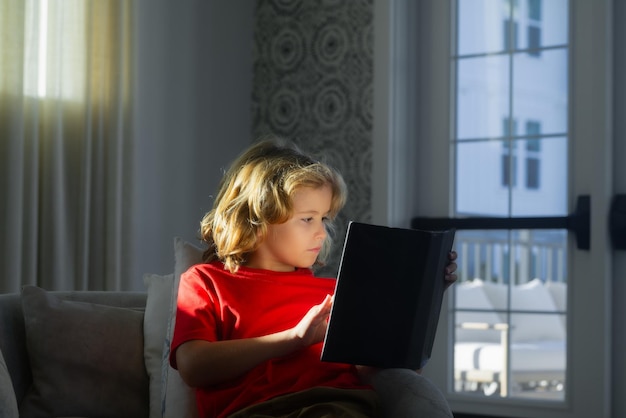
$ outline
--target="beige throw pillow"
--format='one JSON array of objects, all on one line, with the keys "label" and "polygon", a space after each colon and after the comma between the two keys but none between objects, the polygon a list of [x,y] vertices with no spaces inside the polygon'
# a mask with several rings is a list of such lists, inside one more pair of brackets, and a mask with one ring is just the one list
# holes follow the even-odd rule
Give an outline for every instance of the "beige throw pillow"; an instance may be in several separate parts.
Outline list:
[{"label": "beige throw pillow", "polygon": [[174,278],[173,274],[166,275],[144,274],[144,281],[147,291],[147,297],[144,321],[144,357],[146,368],[150,381],[150,418],[161,418],[162,369],[163,353],[170,313],[170,307]]},{"label": "beige throw pillow", "polygon": [[175,323],[176,305],[180,275],[191,266],[202,262],[203,249],[197,247],[181,238],[176,237],[174,240],[175,258],[174,279],[174,284],[171,296],[169,315],[169,321],[163,353],[162,372],[162,412],[164,418],[193,418],[197,417],[197,408],[195,400],[195,390],[184,383],[177,370],[173,369],[169,363],[170,345]]}]

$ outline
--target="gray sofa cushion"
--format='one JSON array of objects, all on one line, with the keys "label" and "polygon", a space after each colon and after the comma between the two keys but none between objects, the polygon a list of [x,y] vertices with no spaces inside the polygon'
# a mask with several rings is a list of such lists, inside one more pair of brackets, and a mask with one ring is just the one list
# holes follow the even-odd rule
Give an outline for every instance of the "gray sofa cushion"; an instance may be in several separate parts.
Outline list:
[{"label": "gray sofa cushion", "polygon": [[148,417],[148,377],[145,371],[143,353],[143,310],[112,307],[91,303],[62,300],[42,289],[27,285],[22,292],[22,306],[24,314],[26,333],[26,343],[32,370],[33,384],[20,405],[20,415],[25,416],[93,416]]}]

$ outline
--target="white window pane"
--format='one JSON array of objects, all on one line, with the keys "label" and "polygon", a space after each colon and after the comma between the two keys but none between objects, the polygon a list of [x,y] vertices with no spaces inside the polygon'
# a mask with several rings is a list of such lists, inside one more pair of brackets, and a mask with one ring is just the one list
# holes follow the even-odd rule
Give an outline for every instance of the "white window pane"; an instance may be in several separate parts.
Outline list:
[{"label": "white window pane", "polygon": [[553,314],[511,314],[511,321],[510,367],[509,396],[513,397],[542,399],[564,401],[566,377],[566,335],[564,323],[565,319],[563,315]]},{"label": "white window pane", "polygon": [[[518,163],[516,167],[517,173],[517,185],[512,188],[511,211],[512,216],[537,216],[546,217],[567,215],[567,160],[568,156],[567,139],[563,137],[553,137],[534,140],[517,140],[518,145],[515,150]],[[527,182],[531,180],[537,181],[537,188]],[[537,146],[534,141],[538,141],[539,151],[534,151],[533,147]]]},{"label": "white window pane", "polygon": [[[539,47],[549,47],[559,45],[564,45],[568,43],[569,0],[542,0],[538,2],[540,11],[539,19],[531,14],[530,8],[528,12],[523,14],[528,20],[529,25],[536,25],[540,28],[541,32],[539,43]],[[528,2],[529,5],[533,2]]]},{"label": "white window pane", "polygon": [[[567,44],[568,22],[568,4],[567,0],[528,0],[519,3],[520,7],[516,20],[520,28],[518,48],[524,50],[528,48],[542,48],[558,46]],[[527,53],[534,56],[540,56],[544,52],[535,50]]]},{"label": "white window pane", "polygon": [[534,57],[525,53],[518,53],[513,55],[513,118],[519,121],[533,120],[541,123],[541,134],[562,134],[567,131],[568,101],[568,79],[567,75],[568,55],[566,49],[556,49],[542,52],[541,57]]},{"label": "white window pane", "polygon": [[457,55],[466,55],[492,53],[496,53],[508,50],[515,50],[531,48],[543,48],[564,45],[568,43],[568,0],[459,0],[457,15],[458,22],[457,43]]},{"label": "white window pane", "polygon": [[460,282],[454,289],[455,310],[454,381],[455,391],[483,396],[492,396],[559,401],[564,400],[566,378],[566,301],[567,297],[566,260],[567,230],[517,230],[513,231],[493,230],[489,231],[457,231],[455,247],[459,253],[458,261]]},{"label": "white window pane", "polygon": [[510,85],[509,62],[508,55],[459,59],[457,66],[458,81],[457,90],[457,140],[500,137],[502,133],[502,120],[509,116],[509,99]]},{"label": "white window pane", "polygon": [[459,0],[458,5],[458,55],[478,54],[498,52],[506,49],[506,44],[514,41],[506,39],[510,34],[512,20],[510,19],[511,9],[509,0]]},{"label": "white window pane", "polygon": [[478,142],[460,142],[457,147],[456,183],[457,187],[456,198],[457,213],[464,215],[499,216],[509,216],[509,188],[503,184],[504,170],[502,162],[503,154],[503,141],[480,141]]}]

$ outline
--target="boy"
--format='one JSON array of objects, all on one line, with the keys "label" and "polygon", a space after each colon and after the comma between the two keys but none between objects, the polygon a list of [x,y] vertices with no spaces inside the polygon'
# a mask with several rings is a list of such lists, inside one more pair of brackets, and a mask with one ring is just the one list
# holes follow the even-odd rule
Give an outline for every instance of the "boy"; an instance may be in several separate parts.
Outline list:
[{"label": "boy", "polygon": [[[201,221],[201,237],[208,245],[203,264],[194,266],[181,276],[176,323],[170,358],[172,366],[178,369],[184,381],[196,388],[199,413],[203,417],[251,416],[255,413],[271,416],[306,413],[310,416],[376,416],[377,398],[371,387],[361,382],[357,368],[352,365],[320,362],[320,355],[335,284],[334,280],[314,276],[310,267],[322,263],[330,247],[329,225],[346,202],[346,185],[339,173],[288,145],[277,141],[264,141],[254,145],[237,159],[225,175],[213,208]],[[455,280],[454,253],[447,268],[446,280],[451,283]]]}]

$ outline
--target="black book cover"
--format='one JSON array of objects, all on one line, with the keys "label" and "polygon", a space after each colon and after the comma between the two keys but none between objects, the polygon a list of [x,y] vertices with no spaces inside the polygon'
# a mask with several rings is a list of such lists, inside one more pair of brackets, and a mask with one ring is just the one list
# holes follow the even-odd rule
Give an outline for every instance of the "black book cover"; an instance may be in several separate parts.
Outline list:
[{"label": "black book cover", "polygon": [[453,243],[455,230],[427,231],[411,229],[396,228],[351,222],[348,228],[338,275],[333,306],[322,354],[322,361],[347,363],[386,368],[398,368],[421,369],[430,359],[445,289],[444,272]]}]

